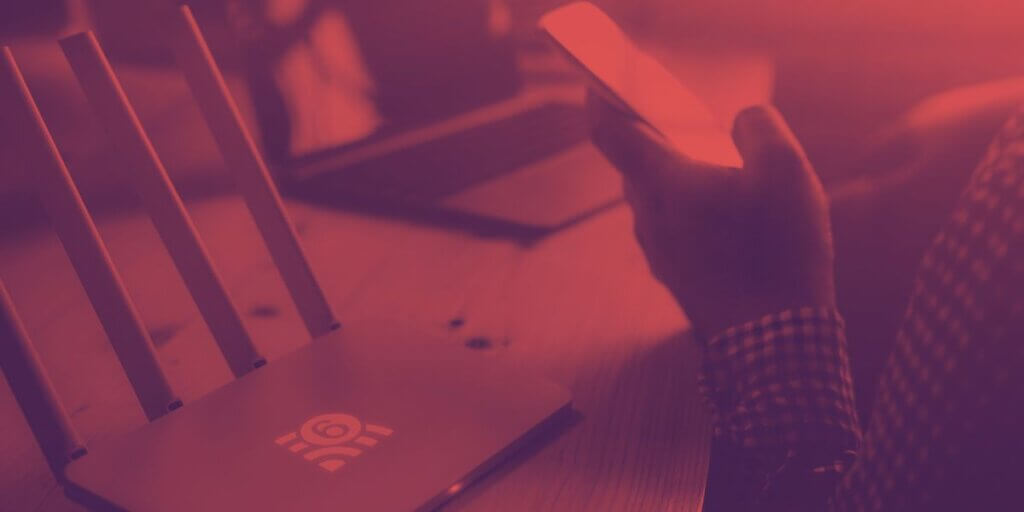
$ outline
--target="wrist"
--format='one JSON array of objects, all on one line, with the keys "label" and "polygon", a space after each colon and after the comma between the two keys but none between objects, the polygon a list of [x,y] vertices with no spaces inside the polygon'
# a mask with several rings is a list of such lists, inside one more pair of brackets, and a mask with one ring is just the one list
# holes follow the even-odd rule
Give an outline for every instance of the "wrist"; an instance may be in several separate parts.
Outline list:
[{"label": "wrist", "polygon": [[786,297],[758,297],[738,295],[716,301],[712,304],[694,304],[688,307],[681,302],[683,309],[690,321],[692,329],[698,340],[704,343],[731,328],[743,325],[785,312],[807,310],[835,312],[836,308],[834,293],[817,293],[813,294],[793,295]]}]

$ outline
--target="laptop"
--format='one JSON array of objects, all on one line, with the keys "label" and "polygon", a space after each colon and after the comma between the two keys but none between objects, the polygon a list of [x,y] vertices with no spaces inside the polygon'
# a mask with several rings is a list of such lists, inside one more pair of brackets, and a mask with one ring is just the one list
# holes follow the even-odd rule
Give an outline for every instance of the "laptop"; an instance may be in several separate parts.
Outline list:
[{"label": "laptop", "polygon": [[416,340],[369,341],[337,331],[279,360],[275,361],[140,429],[115,440],[90,446],[89,454],[71,462],[65,469],[67,495],[97,510],[178,511],[402,511],[434,509],[539,433],[569,417],[569,393],[559,386],[516,372],[466,351],[414,350]]},{"label": "laptop", "polygon": [[[516,24],[533,26],[516,18],[518,3],[499,0],[447,0],[439,3],[410,0],[359,0],[333,3],[309,16],[320,20],[307,23],[303,37],[292,39],[285,52],[267,50],[265,39],[248,40],[250,80],[265,147],[284,193],[321,204],[362,210],[419,223],[439,223],[447,227],[508,236],[558,227],[573,217],[618,198],[617,181],[599,198],[559,194],[558,214],[490,208],[487,199],[472,201],[461,195],[520,172],[533,164],[581,145],[589,139],[579,82],[566,83],[567,73],[537,71],[531,59],[551,58],[550,47],[530,30],[512,28]],[[543,194],[547,189],[565,189],[564,178],[550,174],[517,187]],[[593,167],[602,161],[592,154],[574,161],[572,167]]]}]

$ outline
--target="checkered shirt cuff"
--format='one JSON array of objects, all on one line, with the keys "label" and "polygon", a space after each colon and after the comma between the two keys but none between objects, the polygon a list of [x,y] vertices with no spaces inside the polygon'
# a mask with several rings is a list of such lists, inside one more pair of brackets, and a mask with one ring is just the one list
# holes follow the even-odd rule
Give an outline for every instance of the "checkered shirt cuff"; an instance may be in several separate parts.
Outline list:
[{"label": "checkered shirt cuff", "polygon": [[729,329],[710,340],[706,346],[701,378],[701,388],[715,417],[715,435],[728,440],[736,446],[757,450],[838,453],[856,449],[860,440],[842,318],[834,309],[805,307],[781,312]]}]

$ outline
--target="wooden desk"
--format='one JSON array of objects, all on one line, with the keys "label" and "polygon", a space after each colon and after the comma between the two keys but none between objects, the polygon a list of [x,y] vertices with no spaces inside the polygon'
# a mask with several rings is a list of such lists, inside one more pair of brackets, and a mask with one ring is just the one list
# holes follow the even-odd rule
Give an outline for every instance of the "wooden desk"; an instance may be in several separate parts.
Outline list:
[{"label": "wooden desk", "polygon": [[[667,292],[654,281],[633,238],[631,213],[621,203],[530,246],[336,209],[291,203],[291,214],[327,296],[345,327],[369,342],[396,332],[417,332],[424,343],[454,345],[552,379],[571,389],[578,417],[574,424],[530,447],[447,504],[447,510],[699,511],[707,468],[709,420],[696,391],[698,356],[685,319]],[[48,229],[0,238],[0,272],[74,422],[89,443],[134,430],[145,422],[103,332],[56,237]],[[230,380],[230,373],[150,223],[140,212],[100,217],[99,228],[150,331],[176,390],[187,404]],[[271,361],[309,341],[240,198],[228,195],[188,204],[197,226],[258,344]],[[618,197],[619,179],[592,147],[582,145],[535,168],[456,200],[471,206],[478,203],[521,209],[560,207],[585,195]],[[0,384],[0,511],[48,511],[81,510],[66,499],[50,474],[6,384]],[[764,58],[676,55],[681,74],[726,118],[742,105],[763,101],[771,94],[772,65]],[[181,122],[169,127],[182,132],[157,147],[175,159],[193,150],[179,146],[197,137]],[[537,189],[538,175],[551,175],[547,189]]]},{"label": "wooden desk", "polygon": [[[566,385],[573,391],[579,421],[498,470],[448,505],[453,510],[699,510],[706,468],[708,424],[695,387],[696,353],[687,335],[684,318],[666,293],[651,279],[632,236],[629,210],[620,206],[531,247],[295,204],[290,207],[319,277],[346,329],[365,334],[368,341],[399,329],[423,332],[423,343],[464,345],[482,358],[498,358]],[[94,442],[132,430],[144,421],[116,361],[55,236],[45,230],[1,242],[0,270],[75,422],[87,440]],[[160,355],[187,405],[231,377],[149,222],[137,213],[101,219],[100,228],[160,349]],[[261,347],[273,359],[305,343],[303,328],[239,199],[229,196],[190,204],[192,213]],[[5,384],[0,397],[0,510],[76,510],[54,483]],[[613,173],[594,155],[595,179],[615,179]]]}]

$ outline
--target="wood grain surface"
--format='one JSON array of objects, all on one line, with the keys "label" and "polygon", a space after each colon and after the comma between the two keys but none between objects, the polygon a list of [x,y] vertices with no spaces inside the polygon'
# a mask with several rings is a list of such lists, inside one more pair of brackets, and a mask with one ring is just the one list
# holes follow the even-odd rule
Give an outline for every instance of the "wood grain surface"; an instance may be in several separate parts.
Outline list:
[{"label": "wood grain surface", "polygon": [[[651,277],[632,233],[632,216],[622,203],[619,178],[590,145],[582,145],[446,200],[445,205],[500,214],[508,211],[543,219],[589,203],[609,204],[596,214],[529,245],[337,206],[286,203],[313,271],[343,328],[372,341],[412,329],[423,334],[422,343],[454,345],[561,383],[573,392],[575,417],[571,424],[538,440],[443,507],[459,511],[699,511],[706,476],[710,424],[696,390],[697,355],[686,320],[667,292]],[[146,421],[58,238],[47,228],[0,235],[0,273],[68,411],[87,444],[118,436],[141,426]],[[150,221],[140,210],[101,215],[97,226],[155,345],[175,392],[188,404],[234,378]],[[309,334],[240,195],[224,195],[185,202],[197,229],[260,352],[273,361],[310,341]],[[6,383],[0,383],[0,512],[82,510],[66,498],[48,470]],[[772,65],[764,58],[679,54],[673,66],[725,118],[740,106],[767,100],[771,91]],[[177,161],[199,158],[193,149],[209,146],[208,133],[180,122],[153,124],[154,143],[170,168],[190,166]],[[159,135],[171,126],[174,137]]]},{"label": "wood grain surface", "polygon": [[[687,335],[685,320],[668,295],[650,277],[632,237],[630,212],[620,207],[529,247],[298,205],[292,205],[292,213],[319,278],[346,328],[367,336],[385,336],[397,326],[422,330],[424,343],[452,343],[563,383],[573,391],[577,420],[532,446],[448,504],[450,510],[698,510],[706,468],[708,423],[695,391],[696,352]],[[50,232],[38,232],[0,245],[0,269],[64,401],[88,443],[131,431],[145,422],[57,239]],[[232,377],[148,220],[139,215],[125,215],[100,222],[101,231],[150,330],[175,387],[188,404]],[[307,342],[307,334],[239,197],[224,197],[189,205],[259,346],[272,360]],[[5,384],[0,399],[0,510],[78,510],[58,489]],[[614,179],[607,168],[603,179]]]}]

